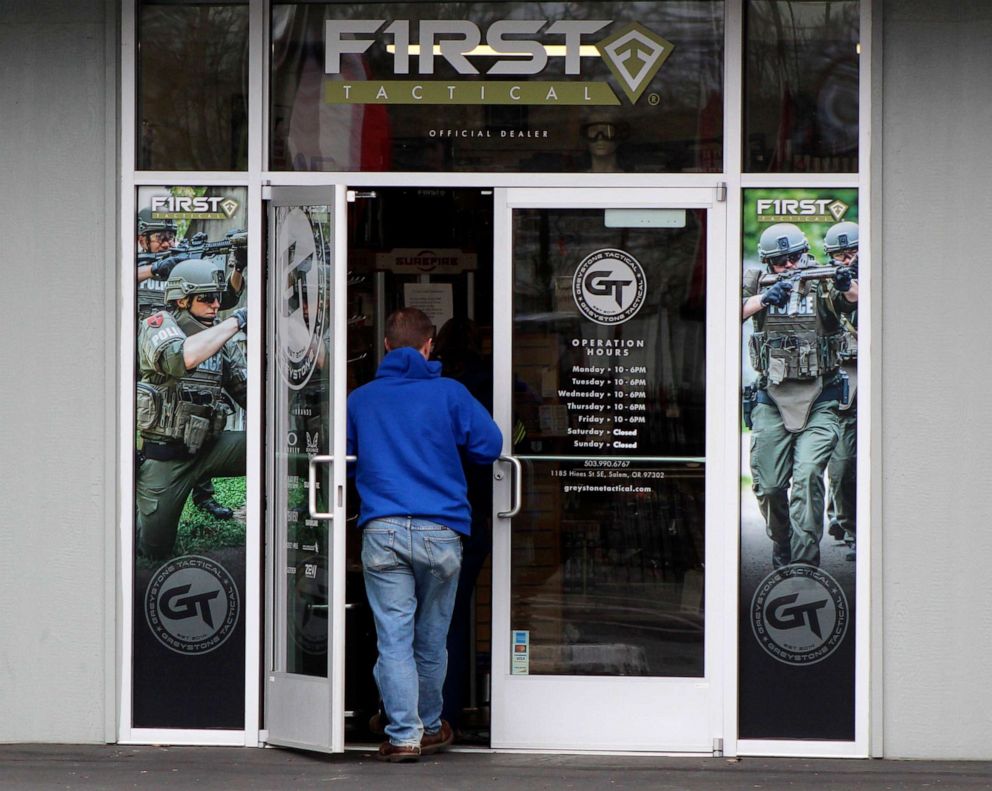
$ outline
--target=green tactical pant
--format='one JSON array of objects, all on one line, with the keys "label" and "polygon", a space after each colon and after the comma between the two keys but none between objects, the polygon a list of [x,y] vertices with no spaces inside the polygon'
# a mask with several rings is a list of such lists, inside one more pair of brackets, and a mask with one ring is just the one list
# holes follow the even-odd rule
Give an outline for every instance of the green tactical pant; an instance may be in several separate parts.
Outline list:
[{"label": "green tactical pant", "polygon": [[766,523],[766,531],[773,544],[773,564],[777,567],[792,562],[819,565],[820,555],[819,545],[823,530],[825,495],[824,472],[838,439],[837,401],[827,401],[813,406],[806,425],[801,432],[792,433],[785,429],[778,409],[771,405],[759,403],[754,405],[750,460],[753,490]]},{"label": "green tactical pant", "polygon": [[856,534],[857,477],[857,411],[853,406],[851,410],[839,412],[839,440],[828,464],[829,490],[827,513],[828,521],[839,525],[845,532],[847,538],[853,540]]},{"label": "green tactical pant", "polygon": [[148,459],[141,465],[136,482],[136,535],[138,548],[143,555],[152,558],[166,558],[172,554],[180,517],[187,498],[197,483],[212,477],[227,477],[244,475],[246,467],[246,436],[244,431],[223,431],[191,459],[166,461]]}]

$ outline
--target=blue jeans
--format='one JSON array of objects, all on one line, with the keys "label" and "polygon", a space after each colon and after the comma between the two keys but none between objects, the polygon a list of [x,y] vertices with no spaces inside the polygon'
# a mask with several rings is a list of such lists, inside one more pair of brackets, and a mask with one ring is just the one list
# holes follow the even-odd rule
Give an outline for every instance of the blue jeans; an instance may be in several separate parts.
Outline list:
[{"label": "blue jeans", "polygon": [[447,662],[446,639],[451,617],[461,563],[462,547],[459,535],[445,526],[427,520],[408,517],[373,519],[364,526],[362,551],[365,585],[376,626],[378,655],[374,673],[389,723],[384,732],[392,744],[406,746],[419,745],[424,732],[434,733],[441,727],[442,691]]}]

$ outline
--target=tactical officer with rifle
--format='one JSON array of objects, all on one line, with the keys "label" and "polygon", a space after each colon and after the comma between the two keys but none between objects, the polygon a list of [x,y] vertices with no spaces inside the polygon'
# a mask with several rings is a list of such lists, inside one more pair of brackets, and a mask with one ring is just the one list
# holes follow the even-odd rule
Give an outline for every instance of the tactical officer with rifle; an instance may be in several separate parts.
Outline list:
[{"label": "tactical officer with rifle", "polygon": [[[246,232],[232,230],[223,241],[207,242],[205,234],[198,234],[190,241],[177,241],[177,223],[171,218],[155,218],[150,208],[144,208],[138,213],[137,252],[137,289],[138,321],[141,322],[164,307],[164,292],[168,278],[174,267],[185,260],[221,256],[227,273],[227,282],[222,294],[221,310],[236,307],[244,287],[244,272],[247,262]],[[209,479],[204,479],[193,490],[193,501],[196,507],[218,519],[231,519],[235,513],[215,499],[214,487]]]},{"label": "tactical officer with rifle", "polygon": [[150,208],[145,208],[138,213],[137,254],[138,313],[139,322],[164,307],[163,295],[169,275],[175,266],[185,260],[224,256],[226,272],[226,284],[222,293],[221,310],[227,310],[236,306],[244,287],[244,273],[247,263],[247,232],[240,230],[228,232],[223,240],[208,242],[205,233],[198,233],[189,240],[177,241],[177,226],[174,220],[155,218]]},{"label": "tactical officer with rifle", "polygon": [[757,383],[745,393],[745,415],[752,430],[750,459],[753,490],[766,524],[766,532],[773,543],[772,561],[775,568],[792,563],[819,564],[824,511],[824,472],[839,435],[838,405],[845,397],[846,381],[839,366],[845,342],[840,316],[854,311],[858,294],[854,273],[848,267],[817,267],[809,255],[809,243],[801,230],[790,222],[770,226],[759,236],[758,253],[765,270],[746,270],[743,280],[742,320],[752,319],[755,329],[750,341],[750,360],[758,375]]},{"label": "tactical officer with rifle", "polygon": [[[857,487],[857,401],[856,396],[858,376],[857,311],[840,315],[846,342],[841,354],[840,365],[848,380],[848,398],[839,404],[840,436],[828,465],[829,487],[827,505],[828,532],[831,536],[848,544],[852,549],[846,556],[848,560],[855,560]],[[823,242],[824,251],[835,265],[850,267],[856,278],[858,269],[859,229],[856,223],[845,221],[834,225],[826,232]]]},{"label": "tactical officer with rifle", "polygon": [[136,486],[136,529],[139,552],[149,558],[166,558],[172,553],[181,512],[194,484],[214,476],[237,476],[245,474],[245,432],[224,430],[232,409],[229,398],[244,408],[246,401],[246,361],[233,337],[247,326],[247,308],[239,309],[220,322],[217,316],[225,283],[225,271],[215,258],[192,259],[176,265],[167,280],[164,295],[167,308],[141,321],[137,340],[139,372],[135,421],[141,437],[144,460],[138,470]]}]

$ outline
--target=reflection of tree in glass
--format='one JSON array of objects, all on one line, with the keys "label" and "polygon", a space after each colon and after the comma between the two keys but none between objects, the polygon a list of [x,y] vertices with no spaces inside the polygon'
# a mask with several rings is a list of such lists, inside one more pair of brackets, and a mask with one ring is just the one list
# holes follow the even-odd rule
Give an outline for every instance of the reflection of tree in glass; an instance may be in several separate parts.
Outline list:
[{"label": "reflection of tree in glass", "polygon": [[210,6],[146,5],[142,7],[139,22],[140,51],[139,66],[139,161],[142,169],[214,170],[245,169],[247,160],[247,87],[248,7],[244,6]]}]

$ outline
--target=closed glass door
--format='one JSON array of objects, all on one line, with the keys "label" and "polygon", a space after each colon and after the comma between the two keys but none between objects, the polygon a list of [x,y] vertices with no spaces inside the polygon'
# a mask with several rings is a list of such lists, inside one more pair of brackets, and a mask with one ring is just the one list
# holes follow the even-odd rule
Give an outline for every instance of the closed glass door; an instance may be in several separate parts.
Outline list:
[{"label": "closed glass door", "polygon": [[717,450],[718,380],[723,363],[722,278],[715,265],[725,219],[715,190],[497,190],[496,214],[497,270],[513,274],[497,280],[494,357],[495,413],[503,431],[505,460],[494,474],[493,747],[579,750],[712,751],[722,734],[722,677],[720,669],[720,533],[714,496],[724,468]]}]

